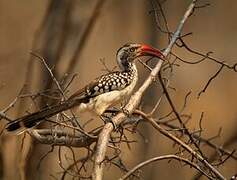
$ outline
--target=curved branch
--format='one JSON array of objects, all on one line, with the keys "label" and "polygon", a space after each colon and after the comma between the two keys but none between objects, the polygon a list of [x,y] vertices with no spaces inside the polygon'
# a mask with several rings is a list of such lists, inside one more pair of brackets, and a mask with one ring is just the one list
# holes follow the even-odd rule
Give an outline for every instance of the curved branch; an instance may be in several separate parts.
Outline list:
[{"label": "curved branch", "polygon": [[160,161],[160,160],[173,159],[184,162],[185,163],[191,166],[192,167],[193,167],[201,173],[205,175],[207,178],[212,179],[214,178],[211,177],[205,172],[196,164],[185,158],[177,156],[178,155],[163,155],[165,156],[160,156],[149,159],[139,164],[126,173],[126,174],[119,179],[120,180],[124,180],[126,179],[136,171],[141,168],[153,162]]},{"label": "curved branch", "polygon": [[175,142],[180,145],[194,157],[203,164],[207,168],[211,171],[209,172],[213,172],[217,178],[218,179],[225,180],[225,177],[216,169],[205,159],[198,153],[195,151],[188,145],[164,129],[159,125],[156,122],[153,118],[147,117],[147,115],[141,112],[140,114],[157,130],[162,134]]},{"label": "curved branch", "polygon": [[222,64],[218,71],[209,79],[205,86],[198,94],[198,99],[201,95],[201,94],[206,92],[206,90],[209,86],[212,81],[217,77],[224,67],[224,64]]},{"label": "curved branch", "polygon": [[[110,135],[114,128],[114,125],[118,125],[122,122],[123,122],[126,115],[123,113],[119,113],[119,114],[115,116],[112,120],[113,123],[110,122],[106,124],[100,134],[98,139],[95,157],[94,168],[92,174],[92,179],[97,180],[101,180],[103,176],[103,172],[104,162],[107,146],[109,141]],[[154,79],[157,75],[161,68],[163,61],[159,61],[155,67],[151,72],[149,76],[143,84],[139,89],[130,99],[128,103],[125,107],[126,110],[128,114],[131,114],[139,104],[142,96],[144,92],[150,85],[153,81]],[[163,53],[165,57],[169,54],[177,39],[178,39],[184,25],[184,24],[192,12],[195,6],[197,0],[193,0],[187,9],[177,28],[177,29],[164,53]]]}]

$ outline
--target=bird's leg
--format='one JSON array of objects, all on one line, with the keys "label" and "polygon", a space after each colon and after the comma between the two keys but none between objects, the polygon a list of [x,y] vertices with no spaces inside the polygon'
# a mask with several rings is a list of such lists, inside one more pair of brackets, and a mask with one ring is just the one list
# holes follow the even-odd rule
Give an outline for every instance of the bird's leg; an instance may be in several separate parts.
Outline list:
[{"label": "bird's leg", "polygon": [[109,121],[110,117],[105,114],[103,114],[99,116],[100,118],[105,124]]},{"label": "bird's leg", "polygon": [[129,111],[124,107],[122,107],[122,112],[128,117],[130,117],[131,116]]},{"label": "bird's leg", "polygon": [[116,131],[117,127],[116,124],[115,124],[110,116],[108,116],[104,113],[105,114],[100,115],[100,117],[104,122],[105,123],[109,122],[112,123],[113,126]]},{"label": "bird's leg", "polygon": [[120,109],[115,107],[111,108],[106,109],[105,113],[110,113],[112,115],[117,115],[120,111]]},{"label": "bird's leg", "polygon": [[127,103],[127,100],[125,100],[121,105],[121,110],[119,110],[123,112],[121,113],[124,113],[127,117],[131,117],[131,115],[127,109],[125,107]]},{"label": "bird's leg", "polygon": [[116,114],[119,112],[123,112],[127,117],[131,117],[130,112],[124,107],[126,106],[122,106],[121,109],[117,108],[109,109],[105,111],[108,113],[113,113],[111,114],[115,113],[113,114],[117,113]]},{"label": "bird's leg", "polygon": [[127,103],[128,102],[124,103],[121,107],[121,111],[128,117],[131,117],[131,115],[129,111],[125,108],[125,106]]}]

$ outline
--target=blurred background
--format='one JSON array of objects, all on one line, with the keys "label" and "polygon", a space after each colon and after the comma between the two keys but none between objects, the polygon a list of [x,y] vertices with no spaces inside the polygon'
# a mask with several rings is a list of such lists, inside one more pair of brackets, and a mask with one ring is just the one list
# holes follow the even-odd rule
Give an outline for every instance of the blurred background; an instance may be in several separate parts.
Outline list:
[{"label": "blurred background", "polygon": [[[53,83],[47,72],[40,61],[30,55],[31,51],[36,52],[46,59],[49,66],[53,68],[54,75],[60,80],[66,73],[70,76],[78,74],[70,87],[70,94],[85,85],[96,77],[104,73],[102,59],[111,70],[116,64],[115,57],[117,49],[127,42],[134,42],[150,44],[163,50],[168,43],[167,37],[158,30],[152,9],[151,1],[147,0],[46,0],[37,1],[23,0],[0,0],[0,106],[2,110],[16,98],[21,90],[25,93],[32,93],[51,88]],[[218,70],[219,65],[207,60],[199,64],[191,65],[178,62],[180,66],[175,68],[170,86],[175,87],[176,91],[171,91],[171,95],[178,109],[182,108],[185,95],[192,90],[185,112],[193,115],[188,125],[191,130],[197,130],[201,112],[205,112],[202,123],[203,135],[206,139],[217,135],[220,128],[222,128],[220,137],[214,140],[216,144],[221,146],[228,140],[232,138],[233,142],[226,148],[231,150],[236,148],[237,108],[237,72],[224,68],[221,73],[210,85],[205,93],[198,99],[198,95],[209,79]],[[193,32],[193,35],[185,39],[191,48],[204,53],[212,50],[213,56],[230,64],[236,63],[237,31],[236,15],[237,1],[233,0],[224,1],[220,0],[212,0],[208,1],[202,0],[199,4],[211,3],[208,7],[196,10],[193,16],[187,21],[183,33]],[[40,145],[27,137],[27,143],[22,147],[22,136],[3,134],[0,141],[0,179],[51,179],[60,178],[62,170],[58,164],[57,150],[50,154],[42,163],[39,169],[36,168],[40,158],[52,147],[45,145]],[[140,124],[139,129],[145,138],[142,138],[136,134],[130,137],[139,141],[129,150],[125,145],[121,156],[129,169],[138,163],[152,157],[176,152],[169,140],[155,131],[148,124]],[[191,179],[197,172],[178,162],[161,161],[150,165],[143,169],[142,177],[149,180],[162,179]],[[163,5],[165,15],[169,24],[170,29],[174,32],[190,1],[185,0],[180,1],[172,0],[167,0]],[[25,114],[26,109],[33,109],[28,100],[20,100],[7,114],[13,119]],[[160,91],[156,84],[145,93],[144,101],[147,110],[151,109],[160,95]],[[228,159],[224,166],[220,166],[219,170],[228,178],[237,172],[237,163],[232,159]],[[175,48],[172,51],[187,61],[193,61],[201,59],[183,49]],[[104,179],[115,179],[120,177],[122,173],[115,167],[111,166],[106,168]],[[161,116],[171,111],[164,99],[156,114]],[[139,65],[141,84],[148,73],[143,66]],[[207,148],[204,152],[208,155],[212,154],[213,150]],[[1,130],[6,121],[1,120]],[[83,150],[78,149],[78,158]],[[70,175],[65,179],[73,179]],[[41,99],[39,106],[43,104]],[[62,148],[67,152],[68,148]]]}]

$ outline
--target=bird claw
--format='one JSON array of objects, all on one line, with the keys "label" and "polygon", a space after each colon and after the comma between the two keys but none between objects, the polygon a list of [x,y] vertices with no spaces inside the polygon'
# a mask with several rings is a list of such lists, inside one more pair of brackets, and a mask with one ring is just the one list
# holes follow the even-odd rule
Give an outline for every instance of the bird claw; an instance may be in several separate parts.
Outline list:
[{"label": "bird claw", "polygon": [[123,113],[128,117],[130,117],[130,113],[127,109],[123,107],[122,110]]},{"label": "bird claw", "polygon": [[[110,122],[113,126],[114,130],[118,129],[117,128],[117,125],[113,122],[112,118],[105,115],[103,115],[102,114],[101,119],[106,123]],[[105,120],[105,118],[106,118],[106,119]]]},{"label": "bird claw", "polygon": [[110,120],[110,122],[113,126],[113,127],[115,131],[117,129],[117,125],[112,121],[114,120]]}]

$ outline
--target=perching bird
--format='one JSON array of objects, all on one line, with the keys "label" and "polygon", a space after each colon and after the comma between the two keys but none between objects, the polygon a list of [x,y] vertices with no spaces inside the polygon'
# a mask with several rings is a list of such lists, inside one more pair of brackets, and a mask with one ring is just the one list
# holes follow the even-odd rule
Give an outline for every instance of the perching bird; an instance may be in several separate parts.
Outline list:
[{"label": "perching bird", "polygon": [[32,128],[47,118],[51,117],[61,112],[72,108],[76,106],[78,112],[90,111],[94,111],[97,115],[102,115],[107,108],[129,97],[137,82],[138,78],[138,74],[137,69],[135,64],[135,60],[139,57],[146,56],[152,56],[164,59],[163,54],[158,50],[146,45],[140,44],[131,43],[123,45],[117,52],[116,59],[121,71],[112,72],[101,76],[93,81],[83,88],[79,90],[75,93],[68,99],[57,104],[52,106],[46,107],[39,111],[19,118],[15,120],[10,122],[6,126],[7,131],[13,131],[24,130],[28,128]]}]

